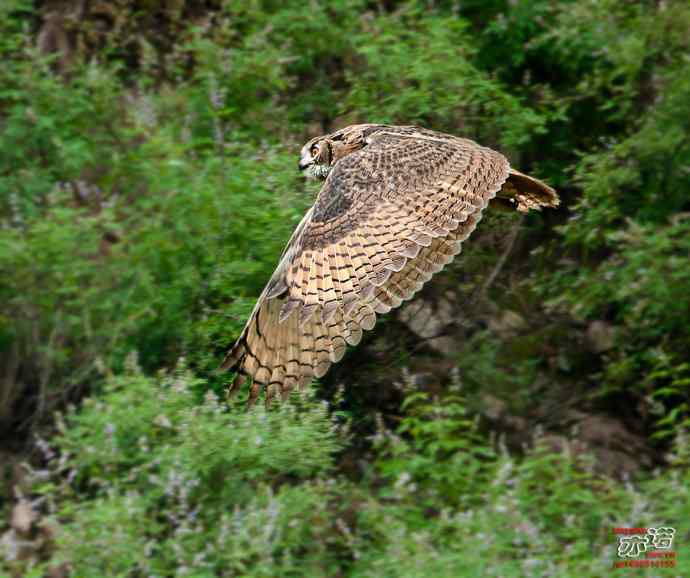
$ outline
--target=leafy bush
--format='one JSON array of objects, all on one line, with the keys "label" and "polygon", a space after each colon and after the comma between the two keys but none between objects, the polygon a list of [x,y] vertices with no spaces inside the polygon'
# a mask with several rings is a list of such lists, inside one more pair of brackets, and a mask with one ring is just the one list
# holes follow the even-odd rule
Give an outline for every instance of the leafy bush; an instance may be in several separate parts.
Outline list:
[{"label": "leafy bush", "polygon": [[[219,351],[228,345],[251,304],[241,298],[258,292],[305,204],[295,194],[301,187],[289,158],[278,145],[269,148],[228,129],[224,107],[205,83],[175,94],[128,96],[113,70],[93,64],[76,71],[68,85],[51,73],[46,62],[35,55],[33,61],[21,61],[7,73],[16,86],[4,94],[4,129],[0,138],[0,203],[4,202],[0,250],[0,358],[8,369],[0,405],[3,428],[16,427],[12,414],[25,426],[63,400],[72,398],[103,374],[121,367],[126,352],[138,350],[143,365],[150,370],[172,364],[184,352],[203,370],[216,368]],[[194,104],[187,117],[177,115],[181,99]],[[192,119],[202,105],[210,126]],[[123,117],[114,122],[113,110]],[[122,111],[122,99],[131,105]]]},{"label": "leafy bush", "polygon": [[358,52],[365,60],[364,66],[350,71],[351,90],[346,101],[348,108],[363,117],[385,122],[415,124],[438,127],[453,127],[467,135],[490,142],[502,141],[504,147],[524,145],[535,134],[543,131],[548,115],[526,105],[483,70],[477,68],[473,61],[477,52],[468,23],[455,17],[427,16],[411,8],[407,11],[373,20],[357,38]]},{"label": "leafy bush", "polygon": [[[13,575],[41,575],[47,567],[69,561],[75,576],[121,575],[266,576],[602,576],[614,558],[613,526],[675,525],[679,550],[690,539],[682,524],[690,515],[687,441],[689,396],[688,225],[687,168],[690,162],[688,34],[690,10],[685,2],[562,1],[488,2],[269,2],[83,3],[83,13],[47,14],[60,3],[13,0],[0,9],[0,437],[19,444],[56,408],[91,395],[51,442],[60,453],[31,488],[57,537],[50,559],[11,561]],[[459,360],[466,388],[423,388],[390,411],[373,441],[347,439],[315,399],[246,413],[215,401],[223,383],[212,371],[244,321],[300,215],[314,196],[295,173],[295,153],[307,136],[357,121],[416,123],[481,140],[508,153],[514,165],[550,180],[564,197],[564,210],[525,218],[503,257],[500,240],[515,221],[499,218],[479,230],[460,263],[436,287],[458,293],[458,351],[446,358],[386,351],[372,338],[371,358],[388,369],[350,379],[356,354],[341,365],[348,392],[388,383],[395,360],[441,372]],[[487,439],[471,410],[484,391],[509,400],[510,410],[532,419],[526,408],[545,405],[539,386],[570,392],[579,409],[607,411],[633,423],[665,470],[625,483],[605,479],[575,450],[554,454],[542,437],[519,458]],[[491,323],[501,309],[519,310],[525,325],[511,338],[492,334]],[[341,410],[364,432],[376,409],[347,399]],[[593,322],[610,327],[611,343],[595,352],[583,345]],[[131,352],[137,352],[144,373],[125,373]],[[690,576],[689,555],[679,555],[677,573]],[[487,269],[492,288],[473,299]],[[172,371],[183,355],[191,373]],[[49,32],[65,40],[52,51]]]},{"label": "leafy bush", "polygon": [[[614,526],[675,525],[678,549],[689,537],[682,524],[690,512],[687,442],[679,440],[674,469],[637,485],[617,483],[592,473],[587,456],[553,452],[543,439],[520,460],[491,445],[466,416],[466,400],[459,390],[441,400],[410,392],[406,397],[407,415],[395,431],[380,429],[373,443],[379,457],[361,479],[347,479],[337,471],[336,458],[347,442],[347,429],[338,417],[330,417],[326,403],[294,395],[290,402],[268,409],[227,408],[210,392],[201,405],[194,403],[198,380],[182,368],[155,381],[136,371],[110,380],[103,395],[86,401],[81,411],[68,413],[47,454],[49,470],[34,472],[32,493],[42,497],[45,516],[40,523],[51,528],[55,542],[51,559],[34,564],[6,559],[15,569],[24,568],[26,576],[40,576],[46,568],[68,563],[73,576],[175,575],[204,576],[474,576],[478,574],[513,576],[599,576],[612,565],[615,545]],[[689,569],[687,556],[678,555],[678,574]]]},{"label": "leafy bush", "polygon": [[[48,497],[55,511],[51,522],[57,529],[58,553],[53,562],[68,562],[77,576],[124,575],[136,570],[151,575],[236,575],[252,567],[252,576],[272,576],[277,568],[284,575],[299,575],[309,565],[328,569],[327,544],[322,542],[322,533],[336,533],[329,509],[341,485],[329,480],[335,451],[342,446],[324,403],[284,404],[273,410],[227,411],[210,392],[202,405],[195,405],[195,381],[182,371],[156,385],[140,374],[112,379],[101,399],[87,400],[81,413],[69,415],[57,446],[63,458],[56,472],[60,476],[36,488]],[[81,504],[71,502],[78,494],[89,498]]]},{"label": "leafy bush", "polygon": [[[670,425],[687,419],[688,396],[686,360],[690,354],[690,311],[685,307],[690,280],[680,264],[689,249],[690,235],[688,224],[687,165],[690,160],[690,142],[688,135],[690,68],[686,56],[689,46],[685,29],[690,21],[690,11],[681,3],[660,4],[599,2],[561,10],[558,25],[551,34],[567,59],[574,52],[583,55],[573,62],[589,62],[590,70],[577,87],[582,99],[594,102],[609,127],[598,146],[583,154],[574,167],[574,175],[583,191],[568,222],[560,228],[564,244],[571,249],[572,258],[562,260],[559,268],[538,282],[553,309],[566,311],[576,319],[608,319],[617,329],[614,349],[606,355],[604,369],[592,376],[603,396],[627,396],[644,405],[659,423],[650,426],[656,437],[669,437],[675,433]],[[599,56],[594,61],[583,59],[588,52]],[[592,26],[594,19],[602,25]]]}]

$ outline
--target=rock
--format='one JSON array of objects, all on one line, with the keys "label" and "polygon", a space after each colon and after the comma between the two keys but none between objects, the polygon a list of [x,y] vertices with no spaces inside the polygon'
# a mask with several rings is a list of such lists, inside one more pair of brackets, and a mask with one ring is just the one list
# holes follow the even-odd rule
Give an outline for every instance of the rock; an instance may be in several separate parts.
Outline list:
[{"label": "rock", "polygon": [[33,523],[37,518],[37,514],[30,503],[25,500],[20,500],[14,507],[11,514],[10,525],[16,532],[22,535],[27,535],[30,531]]},{"label": "rock", "polygon": [[484,394],[481,396],[482,408],[482,413],[489,419],[493,421],[498,421],[506,415],[507,411],[507,406],[506,402],[490,394]]},{"label": "rock", "polygon": [[496,317],[490,319],[488,323],[489,329],[503,339],[507,339],[513,337],[527,328],[527,322],[522,316],[515,312],[510,310],[505,310]]},{"label": "rock", "polygon": [[506,434],[507,438],[506,440],[509,446],[517,450],[525,444],[529,442],[529,422],[523,417],[511,412],[507,402],[491,394],[484,393],[481,397],[481,406],[480,411],[483,416],[489,421],[491,429],[500,434]]},{"label": "rock", "polygon": [[634,475],[639,472],[642,467],[650,467],[652,463],[649,451],[643,438],[629,431],[622,422],[604,415],[588,415],[577,412],[581,417],[576,423],[572,434],[567,437],[563,434],[549,433],[540,438],[552,451],[560,453],[568,449],[576,455],[588,454],[594,457],[594,467],[596,471],[612,478],[623,479]]},{"label": "rock", "polygon": [[455,354],[458,348],[454,339],[444,333],[448,326],[454,322],[454,310],[451,302],[444,298],[439,299],[435,304],[418,297],[401,307],[399,318],[416,336],[428,341],[428,345],[433,349],[447,356]]},{"label": "rock", "polygon": [[578,423],[578,437],[591,446],[596,446],[625,452],[637,456],[639,461],[645,461],[649,458],[646,454],[647,446],[643,437],[637,435],[628,430],[622,422],[604,415],[589,415]]},{"label": "rock", "polygon": [[596,320],[589,324],[586,334],[587,340],[587,344],[593,353],[600,354],[613,349],[615,345],[615,329],[612,325],[600,320]]}]

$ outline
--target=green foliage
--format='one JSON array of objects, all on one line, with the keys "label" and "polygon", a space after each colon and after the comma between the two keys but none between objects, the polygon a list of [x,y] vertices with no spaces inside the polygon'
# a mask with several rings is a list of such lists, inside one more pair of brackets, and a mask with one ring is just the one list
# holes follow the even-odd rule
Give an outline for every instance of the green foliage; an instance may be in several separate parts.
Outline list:
[{"label": "green foliage", "polygon": [[429,16],[420,11],[411,10],[375,19],[356,39],[359,53],[365,60],[364,68],[351,70],[349,81],[353,84],[347,100],[348,109],[367,118],[382,122],[418,124],[441,127],[461,127],[465,134],[491,141],[500,140],[507,148],[522,145],[535,133],[542,132],[547,116],[521,103],[519,99],[473,63],[477,50],[471,39],[472,34],[467,23],[455,17]]},{"label": "green foliage", "polygon": [[[588,2],[564,10],[558,15],[559,25],[548,33],[565,58],[579,54],[573,62],[590,67],[577,86],[580,98],[594,103],[608,130],[601,137],[600,146],[591,147],[574,165],[574,176],[584,192],[574,205],[572,217],[560,229],[564,243],[571,248],[574,259],[564,260],[559,269],[538,283],[551,305],[580,319],[610,319],[618,329],[614,350],[607,355],[604,369],[593,376],[604,395],[625,393],[648,405],[658,421],[657,438],[674,434],[669,425],[685,420],[688,404],[687,371],[684,361],[690,354],[690,314],[686,297],[690,280],[683,265],[690,246],[690,229],[687,222],[687,166],[690,161],[690,106],[687,96],[690,85],[687,27],[690,22],[690,11],[684,3],[674,2],[662,6],[651,3]],[[584,57],[587,53],[598,56],[593,60]],[[667,405],[651,403],[662,398]]]},{"label": "green foliage", "polygon": [[[298,575],[308,567],[328,569],[328,548],[338,549],[322,541],[321,535],[329,531],[335,539],[334,521],[327,509],[341,487],[327,478],[333,467],[333,454],[342,444],[322,402],[284,404],[271,411],[260,409],[247,413],[240,408],[230,412],[210,393],[201,406],[195,403],[193,378],[179,371],[156,384],[139,374],[113,379],[100,399],[87,400],[80,413],[69,415],[57,447],[65,458],[52,481],[36,488],[54,502],[58,552],[52,563],[69,562],[76,576],[123,575],[136,571],[165,575],[237,575],[249,571],[255,576]],[[89,496],[87,503],[73,502],[78,495]]]},{"label": "green foliage", "polygon": [[[179,355],[187,352],[192,362],[205,369],[215,369],[217,354],[231,340],[252,304],[244,296],[258,293],[305,203],[294,194],[300,187],[291,163],[280,147],[248,142],[239,132],[231,131],[223,109],[206,83],[173,93],[128,95],[112,70],[91,64],[76,72],[68,85],[48,70],[46,62],[32,54],[33,60],[20,61],[10,78],[17,86],[5,93],[0,180],[0,201],[5,203],[0,256],[0,356],[9,369],[0,414],[8,415],[19,397],[38,397],[38,415],[91,380],[120,366],[127,352],[137,349],[144,367],[155,368],[174,363]],[[180,118],[179,107],[188,99],[193,109]],[[122,111],[123,98],[130,104]]]},{"label": "green foliage", "polygon": [[[486,573],[507,576],[601,576],[611,565],[616,541],[611,527],[653,525],[659,520],[678,528],[680,545],[689,537],[681,524],[689,513],[687,442],[679,439],[672,469],[637,486],[620,484],[594,474],[587,457],[554,452],[541,440],[520,459],[492,446],[467,417],[465,397],[457,390],[437,401],[413,392],[403,402],[410,412],[395,431],[380,429],[374,442],[379,458],[363,480],[349,482],[335,471],[337,453],[347,444],[346,431],[330,416],[326,403],[294,395],[290,402],[269,409],[228,407],[210,393],[201,405],[194,403],[198,380],[181,368],[154,381],[135,370],[110,380],[100,398],[87,400],[80,411],[67,414],[50,450],[48,470],[33,473],[32,492],[41,497],[48,514],[41,523],[53,530],[55,550],[51,559],[34,567],[32,576],[65,562],[76,576],[178,575],[201,576],[351,576],[460,577]],[[678,556],[678,574],[688,570],[687,557]]]},{"label": "green foliage", "polygon": [[[379,451],[382,474],[402,483],[413,479],[421,504],[433,508],[440,494],[447,500],[446,505],[472,504],[479,498],[478,491],[482,491],[484,484],[489,483],[494,472],[493,462],[495,455],[477,432],[477,423],[469,416],[462,397],[453,392],[440,399],[432,399],[427,393],[417,392],[408,395],[401,408],[405,413],[395,436],[383,437]],[[443,469],[437,466],[443,462]]]},{"label": "green foliage", "polygon": [[[91,394],[53,441],[61,456],[33,486],[58,534],[54,558],[13,566],[14,575],[40,576],[46,567],[67,560],[77,576],[175,575],[208,576],[602,576],[614,558],[611,526],[668,524],[681,529],[690,515],[687,440],[690,399],[689,218],[690,115],[689,8],[686,2],[552,1],[484,2],[253,1],[85,3],[79,15],[69,6],[49,30],[46,3],[17,0],[0,4],[0,436],[22,438],[56,408]],[[564,210],[526,218],[505,263],[498,256],[512,219],[484,221],[458,266],[437,282],[465,304],[457,326],[467,337],[448,360],[372,350],[377,364],[459,365],[465,385],[414,392],[383,417],[397,429],[380,428],[372,444],[337,431],[324,406],[312,399],[246,413],[218,402],[223,377],[212,372],[238,332],[315,189],[305,186],[295,170],[296,152],[306,138],[349,122],[418,123],[477,139],[506,152],[515,166],[547,179],[563,194]],[[581,390],[580,410],[624,414],[655,451],[665,470],[624,485],[605,479],[580,452],[553,453],[541,437],[519,459],[487,439],[474,413],[488,391],[531,427],[534,407],[544,412],[546,391]],[[346,401],[342,411],[358,426],[372,421],[372,407]],[[593,321],[610,327],[611,343],[599,349],[586,346]],[[521,326],[496,330],[497,310],[519,311]],[[364,391],[371,383],[347,378],[346,391]],[[125,373],[134,351],[145,373]],[[679,557],[678,575],[690,575],[689,555]],[[340,454],[356,454],[358,476]],[[192,373],[172,370],[183,356]]]}]

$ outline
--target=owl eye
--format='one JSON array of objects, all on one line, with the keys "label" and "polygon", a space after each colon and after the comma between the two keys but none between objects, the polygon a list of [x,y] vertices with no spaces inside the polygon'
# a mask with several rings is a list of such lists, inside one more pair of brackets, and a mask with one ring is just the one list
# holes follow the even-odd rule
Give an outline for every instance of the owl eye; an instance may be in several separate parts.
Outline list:
[{"label": "owl eye", "polygon": [[312,156],[314,156],[319,153],[320,147],[318,144],[314,144],[312,147],[310,153],[311,151]]}]

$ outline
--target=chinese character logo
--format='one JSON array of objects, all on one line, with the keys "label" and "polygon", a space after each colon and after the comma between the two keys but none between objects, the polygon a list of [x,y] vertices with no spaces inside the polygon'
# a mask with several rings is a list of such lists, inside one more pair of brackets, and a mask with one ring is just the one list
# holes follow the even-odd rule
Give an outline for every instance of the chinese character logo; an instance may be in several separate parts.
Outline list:
[{"label": "chinese character logo", "polygon": [[651,544],[654,549],[671,549],[672,544],[675,532],[675,529],[670,527],[662,527],[658,528],[648,528],[648,535],[651,536]]},{"label": "chinese character logo", "polygon": [[617,551],[619,557],[624,557],[637,558],[642,553],[646,552],[649,546],[649,536],[632,535],[619,538],[618,550]]},{"label": "chinese character logo", "polygon": [[647,528],[645,534],[643,531],[629,535],[620,536],[617,551],[618,556],[624,558],[637,558],[642,554],[650,550],[671,550],[675,529],[670,527],[660,527],[658,528]]}]

